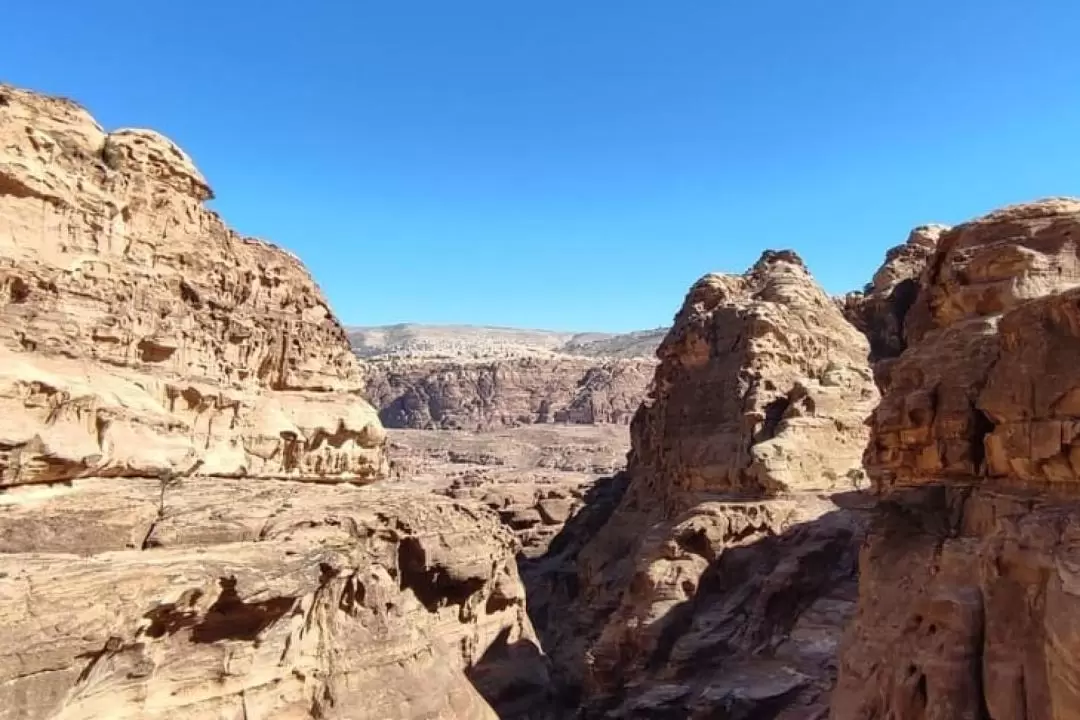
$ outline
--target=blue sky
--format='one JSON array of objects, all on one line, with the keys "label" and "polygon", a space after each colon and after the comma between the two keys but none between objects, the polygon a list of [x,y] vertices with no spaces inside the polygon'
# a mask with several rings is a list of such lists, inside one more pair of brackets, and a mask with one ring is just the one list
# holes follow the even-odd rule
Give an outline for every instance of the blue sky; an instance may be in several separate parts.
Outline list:
[{"label": "blue sky", "polygon": [[284,244],[304,258],[346,323],[451,322],[617,331],[667,324],[693,280],[708,271],[743,271],[766,248],[794,247],[831,293],[856,288],[868,280],[886,250],[919,223],[961,221],[997,206],[1049,195],[1080,194],[1080,4],[1073,0],[753,0],[365,0],[304,2],[196,0],[50,1],[5,7],[0,79],[78,99],[107,127],[150,126],[171,136],[191,153],[219,196],[214,205],[236,229]]}]

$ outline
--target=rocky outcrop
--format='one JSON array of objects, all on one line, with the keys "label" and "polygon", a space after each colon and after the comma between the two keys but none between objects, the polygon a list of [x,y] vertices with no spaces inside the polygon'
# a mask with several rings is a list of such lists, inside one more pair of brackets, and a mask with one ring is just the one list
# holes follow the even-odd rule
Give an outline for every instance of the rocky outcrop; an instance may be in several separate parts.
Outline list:
[{"label": "rocky outcrop", "polygon": [[268,244],[238,236],[204,205],[211,189],[186,154],[161,135],[145,130],[105,131],[75,103],[2,86],[0,94],[0,485],[48,482],[90,476],[150,475],[168,469],[200,467],[200,473],[221,476],[254,475],[371,481],[385,469],[382,430],[374,411],[361,397],[361,370],[321,292],[296,258]]},{"label": "rocky outcrop", "polygon": [[849,293],[838,300],[846,318],[868,337],[871,357],[874,362],[898,356],[906,346],[904,319],[917,298],[920,277],[934,253],[939,239],[948,228],[938,225],[928,225],[913,229],[905,243],[892,248],[886,254],[885,262],[862,292]]},{"label": "rocky outcrop", "polygon": [[63,489],[20,489],[5,495],[0,510],[0,620],[8,639],[0,653],[0,718],[15,720],[42,718],[290,717],[301,718],[497,718],[464,675],[482,668],[482,659],[504,645],[536,645],[525,612],[525,599],[513,558],[513,539],[494,517],[430,495],[340,486],[324,487],[278,481],[193,478],[164,489],[157,481],[127,478],[80,480]]},{"label": "rocky outcrop", "polygon": [[369,362],[366,368],[367,394],[378,409],[384,426],[394,428],[483,430],[535,423],[604,423],[627,424],[644,396],[655,365],[652,361],[640,359],[599,361],[554,355],[471,362],[446,362],[392,359]]},{"label": "rocky outcrop", "polygon": [[883,399],[873,418],[866,468],[884,500],[862,556],[858,612],[846,639],[832,713],[834,720],[953,718],[1020,720],[1027,718],[1062,720],[1080,715],[1077,615],[1080,608],[1075,529],[1080,523],[1077,487],[1080,375],[1072,358],[1080,347],[1080,261],[1076,241],[1080,232],[1080,202],[1060,199],[1007,208],[943,233],[905,322],[908,347],[883,376]]},{"label": "rocky outcrop", "polygon": [[554,541],[549,564],[562,564],[532,614],[566,686],[583,693],[586,716],[637,718],[742,716],[807,717],[824,709],[834,679],[830,664],[843,624],[854,606],[855,558],[864,520],[860,510],[861,460],[867,433],[864,422],[878,398],[867,362],[868,344],[811,277],[799,258],[790,252],[767,252],[745,276],[708,275],[693,287],[661,348],[652,392],[634,419],[628,481],[617,508],[581,517],[603,527],[585,541]]},{"label": "rocky outcrop", "polygon": [[[423,492],[361,486],[386,474],[385,433],[362,391],[361,369],[323,296],[298,260],[271,245],[237,236],[203,205],[211,189],[185,154],[161,135],[143,130],[106,133],[75,103],[0,86],[0,622],[8,639],[0,653],[0,717],[4,720],[107,718],[339,718],[344,719],[487,718],[526,687],[547,687],[546,666],[534,639],[515,562],[516,539],[488,509]],[[516,662],[499,664],[512,651]]]}]

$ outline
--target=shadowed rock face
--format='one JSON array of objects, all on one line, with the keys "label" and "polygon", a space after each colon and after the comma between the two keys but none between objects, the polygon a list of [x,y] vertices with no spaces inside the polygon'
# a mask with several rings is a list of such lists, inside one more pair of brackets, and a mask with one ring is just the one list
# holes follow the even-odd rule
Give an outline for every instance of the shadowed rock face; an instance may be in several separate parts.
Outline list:
[{"label": "shadowed rock face", "polygon": [[892,248],[887,252],[885,261],[863,292],[850,293],[837,300],[847,320],[865,334],[870,344],[871,361],[876,362],[898,356],[906,346],[905,320],[918,295],[920,277],[934,253],[939,239],[948,228],[938,225],[929,225],[914,229],[905,243]]},{"label": "shadowed rock face", "polygon": [[512,535],[489,510],[422,492],[358,487],[384,475],[386,437],[374,409],[361,397],[361,369],[319,289],[297,259],[268,244],[239,237],[203,206],[211,190],[187,156],[163,136],[140,130],[106,133],[75,103],[2,86],[0,90],[0,622],[6,641],[0,651],[0,719],[99,718],[496,718],[493,710],[467,678],[508,647],[534,660],[483,680],[483,693],[495,703],[524,681],[546,683],[546,672],[527,616]]},{"label": "shadowed rock face", "polygon": [[626,491],[608,492],[553,542],[547,558],[549,576],[538,582],[529,567],[534,619],[566,687],[579,691],[585,717],[801,717],[824,712],[833,680],[832,660],[841,629],[854,606],[856,549],[863,530],[860,465],[867,434],[864,421],[878,399],[867,363],[867,342],[816,284],[794,252],[766,252],[756,266],[742,276],[707,275],[693,287],[661,348],[652,392],[635,417]]},{"label": "shadowed rock face", "polygon": [[832,715],[835,720],[954,718],[1009,720],[1044,718],[1059,720],[1080,716],[1077,566],[1075,529],[1080,519],[1076,449],[1080,408],[1072,399],[1080,385],[1075,357],[1080,348],[1080,267],[1076,239],[1080,234],[1080,202],[1052,200],[1002,210],[944,233],[921,281],[918,298],[905,320],[908,348],[883,374],[883,400],[874,414],[866,467],[884,502],[862,554],[858,612],[845,641]]}]

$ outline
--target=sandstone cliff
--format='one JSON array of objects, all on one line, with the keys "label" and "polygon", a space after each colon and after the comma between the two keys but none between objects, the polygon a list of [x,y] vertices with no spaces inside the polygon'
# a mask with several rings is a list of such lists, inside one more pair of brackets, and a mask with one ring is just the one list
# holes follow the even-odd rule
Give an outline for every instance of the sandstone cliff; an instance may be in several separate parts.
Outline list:
[{"label": "sandstone cliff", "polygon": [[43,482],[93,475],[140,475],[201,464],[202,474],[349,478],[367,482],[383,471],[383,434],[373,410],[361,397],[360,368],[321,292],[296,258],[272,246],[235,235],[204,204],[212,192],[189,158],[168,139],[145,129],[105,133],[87,112],[70,102],[2,86],[0,98],[0,485]]},{"label": "sandstone cliff", "polygon": [[1073,358],[1080,347],[1080,252],[1080,202],[1061,199],[1007,208],[944,232],[921,280],[918,298],[904,320],[907,349],[882,375],[883,399],[873,418],[867,466],[874,484],[884,497],[881,512],[862,554],[859,611],[847,637],[832,715],[835,720],[942,718],[1012,720],[1039,718],[1063,720],[1080,716],[1080,667],[1077,662],[1079,597],[1076,528],[1080,524],[1076,488],[1080,373]]},{"label": "sandstone cliff", "polygon": [[[189,158],[168,139],[144,129],[106,133],[75,103],[3,86],[0,90],[0,621],[8,640],[0,654],[0,719],[63,718],[495,718],[469,678],[494,702],[524,682],[545,683],[514,559],[517,543],[492,512],[427,493],[359,487],[385,474],[385,437],[374,409],[361,398],[361,369],[322,294],[297,259],[268,244],[237,236],[204,206],[211,190]],[[533,662],[495,673],[485,671],[508,647],[530,649]]]},{"label": "sandstone cliff", "polygon": [[553,422],[583,424],[604,423],[628,424],[645,394],[656,363],[646,359],[594,360],[557,355],[533,355],[502,360],[444,361],[390,359],[369,362],[365,368],[367,394],[378,409],[384,426],[394,428],[483,430],[517,425]]},{"label": "sandstone cliff", "polygon": [[577,523],[573,520],[544,561],[550,582],[531,598],[533,617],[567,687],[581,689],[586,717],[809,717],[824,710],[833,681],[830,665],[843,624],[854,606],[855,558],[864,520],[861,511],[839,507],[859,504],[866,419],[878,398],[867,362],[868,345],[792,252],[769,252],[744,276],[709,275],[694,285],[661,348],[652,393],[634,418],[628,482],[609,483]]}]

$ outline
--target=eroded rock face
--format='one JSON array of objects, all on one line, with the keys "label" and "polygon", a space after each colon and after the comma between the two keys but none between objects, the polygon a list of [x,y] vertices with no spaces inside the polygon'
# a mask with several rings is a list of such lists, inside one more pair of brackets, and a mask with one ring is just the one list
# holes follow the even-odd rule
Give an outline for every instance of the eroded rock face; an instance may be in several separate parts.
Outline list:
[{"label": "eroded rock face", "polygon": [[906,346],[904,321],[918,294],[919,279],[933,255],[941,236],[948,228],[938,225],[928,225],[913,229],[905,243],[892,248],[886,254],[885,262],[863,292],[850,293],[838,300],[846,318],[867,336],[870,344],[871,361],[876,362],[900,355]]},{"label": "eroded rock face", "polygon": [[190,478],[163,491],[157,481],[127,478],[79,480],[64,488],[21,488],[4,495],[0,507],[0,618],[7,639],[0,653],[0,719],[222,717],[421,718],[497,718],[464,675],[501,646],[536,645],[525,612],[525,598],[513,558],[513,539],[494,516],[427,494],[263,480]]},{"label": "eroded rock face", "polygon": [[372,408],[361,398],[361,371],[342,330],[314,281],[296,258],[270,245],[236,235],[202,204],[212,193],[188,156],[169,140],[147,129],[106,133],[85,110],[70,102],[0,85],[0,445],[0,485],[55,481],[87,476],[145,475],[168,469],[200,467],[203,474],[226,476],[250,475],[372,480],[385,470],[382,429]]},{"label": "eroded rock face", "polygon": [[[0,719],[189,718],[495,719],[494,709],[526,685],[547,688],[546,666],[531,629],[515,560],[517,541],[490,510],[423,492],[358,487],[384,475],[386,437],[374,409],[361,398],[361,370],[325,300],[299,261],[271,245],[238,237],[202,205],[211,191],[186,154],[150,130],[106,133],[74,103],[5,87],[0,88],[0,615],[6,641],[0,652]],[[512,651],[517,661],[496,673],[489,669]]]},{"label": "eroded rock face", "polygon": [[552,422],[582,424],[612,423],[628,424],[646,392],[656,363],[645,359],[597,360],[554,355],[538,355],[497,360],[473,362],[392,359],[369,363],[365,368],[367,392],[375,405],[385,426],[395,428],[487,430],[520,425]]},{"label": "eroded rock face", "polygon": [[743,276],[708,275],[693,287],[661,348],[653,391],[632,422],[632,449],[625,494],[597,533],[576,545],[555,541],[551,562],[573,563],[577,572],[566,582],[553,581],[533,617],[568,686],[582,689],[586,717],[717,717],[721,713],[793,718],[823,713],[833,679],[832,659],[844,622],[854,607],[856,549],[863,529],[860,467],[867,434],[864,422],[878,398],[867,362],[867,342],[812,279],[798,256],[786,252],[768,252]]},{"label": "eroded rock face", "polygon": [[1076,529],[1080,520],[1075,443],[1080,409],[1072,399],[1080,383],[1073,358],[1080,347],[1080,268],[1075,238],[1080,232],[1080,202],[1053,200],[1003,209],[943,234],[906,322],[909,347],[889,368],[881,404],[874,414],[866,467],[885,500],[862,556],[859,610],[846,641],[832,715],[837,720],[941,718],[1062,719],[1080,716],[1077,657]]}]

